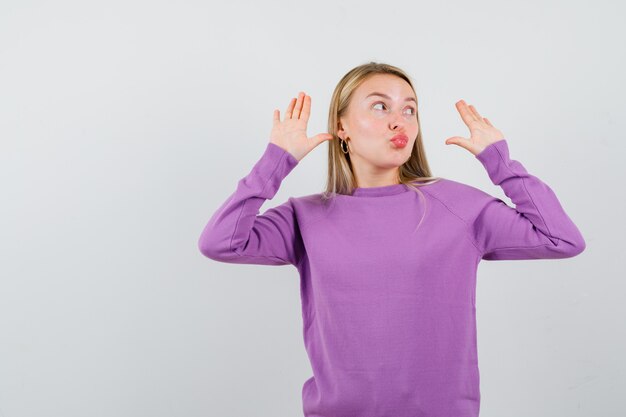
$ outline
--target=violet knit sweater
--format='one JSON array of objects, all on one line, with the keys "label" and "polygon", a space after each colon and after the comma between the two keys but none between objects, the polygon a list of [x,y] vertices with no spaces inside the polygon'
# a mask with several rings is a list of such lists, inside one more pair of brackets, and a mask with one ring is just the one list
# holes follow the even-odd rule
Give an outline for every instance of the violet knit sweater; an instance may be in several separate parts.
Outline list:
[{"label": "violet knit sweater", "polygon": [[308,417],[478,417],[480,405],[475,296],[477,266],[481,260],[555,259],[573,257],[586,249],[583,236],[563,209],[552,189],[510,157],[507,143],[505,138],[487,146],[476,158],[482,163],[494,185],[500,185],[515,207],[474,187],[445,178],[419,188],[423,195],[402,184],[355,189],[352,195],[338,195],[324,203],[318,194],[293,198],[258,215],[261,205],[276,194],[283,179],[292,171],[299,161],[284,149],[270,142],[250,173],[239,181],[236,189],[211,217],[198,241],[200,252],[215,261],[239,264],[295,265],[300,276],[304,344],[314,373],[302,386],[303,413]]}]

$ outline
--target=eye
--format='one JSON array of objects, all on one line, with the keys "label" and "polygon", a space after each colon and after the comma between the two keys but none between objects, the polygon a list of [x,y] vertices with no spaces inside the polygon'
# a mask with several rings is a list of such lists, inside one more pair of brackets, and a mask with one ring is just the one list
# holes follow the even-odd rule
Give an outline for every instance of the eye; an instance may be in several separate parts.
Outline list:
[{"label": "eye", "polygon": [[[410,114],[411,116],[416,115],[416,111],[415,108],[409,106],[408,109],[412,110]],[[385,107],[387,106],[382,102],[375,102],[372,107],[374,107],[379,104]]]},{"label": "eye", "polygon": [[382,102],[377,102],[371,107],[374,107],[379,104],[380,104],[386,107],[384,103]]}]

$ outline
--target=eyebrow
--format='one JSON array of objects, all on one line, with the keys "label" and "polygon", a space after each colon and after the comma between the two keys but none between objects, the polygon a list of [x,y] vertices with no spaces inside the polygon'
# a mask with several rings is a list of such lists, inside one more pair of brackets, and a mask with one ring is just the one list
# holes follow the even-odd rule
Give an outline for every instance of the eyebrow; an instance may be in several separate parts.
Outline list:
[{"label": "eyebrow", "polygon": [[[383,97],[387,99],[391,100],[391,97],[385,94],[378,92],[373,92],[366,96],[366,98],[368,98],[375,95]],[[407,101],[414,101],[416,104],[416,99],[412,97],[408,97],[404,100]]]}]

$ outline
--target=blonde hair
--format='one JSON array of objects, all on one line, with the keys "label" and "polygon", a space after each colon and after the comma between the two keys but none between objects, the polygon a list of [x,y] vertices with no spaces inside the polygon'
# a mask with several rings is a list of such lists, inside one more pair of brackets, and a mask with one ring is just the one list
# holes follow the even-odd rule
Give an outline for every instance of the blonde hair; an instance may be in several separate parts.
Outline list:
[{"label": "blonde hair", "polygon": [[[376,74],[390,74],[401,78],[409,84],[415,94],[415,90],[409,76],[402,70],[394,66],[382,63],[370,62],[354,68],[345,74],[336,87],[332,96],[329,110],[328,127],[328,132],[335,137],[328,142],[328,172],[326,189],[322,194],[322,200],[328,200],[336,194],[351,194],[356,185],[348,153],[344,154],[341,148],[341,140],[337,135],[339,119],[346,113],[350,100],[356,88],[369,77]],[[399,167],[399,182],[413,189],[424,198],[418,187],[434,183],[442,178],[431,176],[422,141],[422,129],[420,128],[409,158],[404,164]],[[416,108],[416,116],[419,124],[419,113]]]}]

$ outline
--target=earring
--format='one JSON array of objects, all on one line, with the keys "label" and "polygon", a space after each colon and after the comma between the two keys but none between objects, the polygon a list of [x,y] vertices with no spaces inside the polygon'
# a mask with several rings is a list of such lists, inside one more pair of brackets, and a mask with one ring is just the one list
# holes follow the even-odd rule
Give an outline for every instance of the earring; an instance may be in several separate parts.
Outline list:
[{"label": "earring", "polygon": [[340,146],[342,150],[343,153],[346,154],[348,153],[347,142],[342,139],[341,138]]}]

